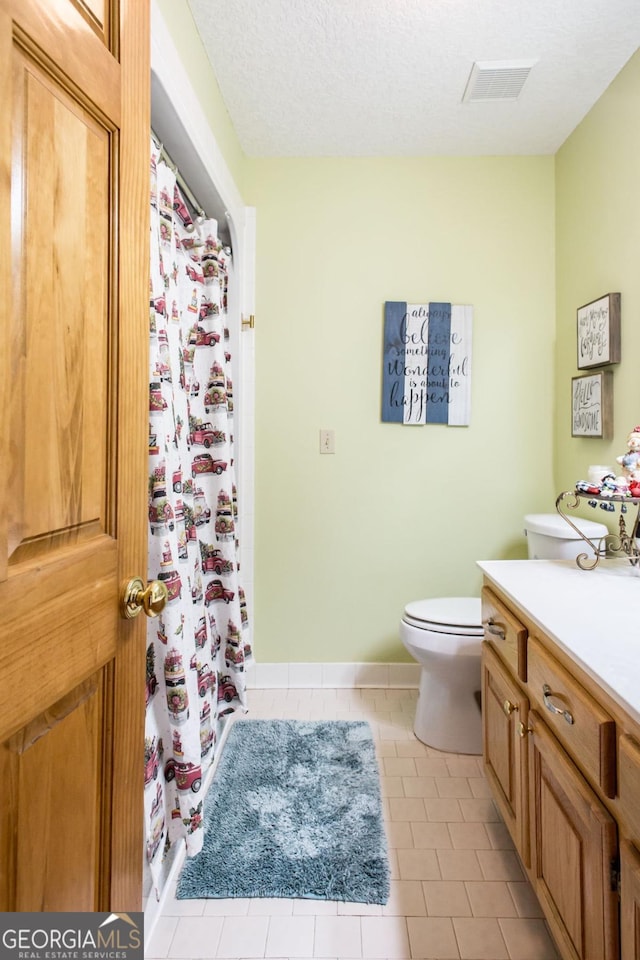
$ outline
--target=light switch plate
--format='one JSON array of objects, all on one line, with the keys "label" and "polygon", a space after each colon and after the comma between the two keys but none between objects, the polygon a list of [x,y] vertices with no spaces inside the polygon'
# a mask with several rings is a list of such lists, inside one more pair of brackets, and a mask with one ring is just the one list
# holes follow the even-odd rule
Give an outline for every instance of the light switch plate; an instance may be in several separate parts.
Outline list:
[{"label": "light switch plate", "polygon": [[320,454],[335,454],[335,431],[330,429],[320,429]]}]

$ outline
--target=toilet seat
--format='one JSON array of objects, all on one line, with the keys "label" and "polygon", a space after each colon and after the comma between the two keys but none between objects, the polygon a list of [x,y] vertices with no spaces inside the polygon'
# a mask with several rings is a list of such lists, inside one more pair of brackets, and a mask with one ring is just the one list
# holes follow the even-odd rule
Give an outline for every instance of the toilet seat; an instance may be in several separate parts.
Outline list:
[{"label": "toilet seat", "polygon": [[416,628],[436,633],[478,638],[482,638],[483,633],[480,598],[466,597],[445,597],[410,602],[405,608],[403,618],[404,622]]}]

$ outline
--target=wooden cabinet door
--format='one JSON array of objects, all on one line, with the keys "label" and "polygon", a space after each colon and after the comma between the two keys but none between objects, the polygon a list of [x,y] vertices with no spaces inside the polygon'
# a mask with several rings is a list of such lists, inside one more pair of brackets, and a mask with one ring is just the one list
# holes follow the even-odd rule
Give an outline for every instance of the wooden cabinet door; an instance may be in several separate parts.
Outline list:
[{"label": "wooden cabinet door", "polygon": [[640,855],[634,846],[623,840],[620,851],[621,887],[621,960],[640,960]]},{"label": "wooden cabinet door", "polygon": [[617,892],[611,878],[611,868],[617,861],[617,825],[537,713],[529,711],[530,741],[530,777],[531,865],[532,881],[553,935],[563,957],[584,960],[613,960],[618,957],[618,907]]},{"label": "wooden cabinet door", "polygon": [[486,775],[499,808],[523,863],[529,866],[529,841],[526,743],[520,733],[526,728],[528,712],[528,701],[492,649],[485,641],[483,645],[482,676],[483,754]]},{"label": "wooden cabinet door", "polygon": [[141,902],[144,676],[144,624],[119,618],[121,582],[146,573],[146,474],[148,330],[149,63],[149,14],[147,0],[0,0],[0,356],[1,451],[0,578],[2,693],[0,700],[0,911],[137,910]]}]

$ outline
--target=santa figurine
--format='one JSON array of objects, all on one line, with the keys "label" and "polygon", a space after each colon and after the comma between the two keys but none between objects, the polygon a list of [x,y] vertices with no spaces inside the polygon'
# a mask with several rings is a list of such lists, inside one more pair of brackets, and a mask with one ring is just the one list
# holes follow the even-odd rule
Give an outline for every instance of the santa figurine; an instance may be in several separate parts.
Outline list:
[{"label": "santa figurine", "polygon": [[[635,486],[634,481],[640,481],[640,424],[629,433],[627,440],[628,451],[621,456],[616,458],[616,462],[622,466],[622,474],[628,478],[630,484]],[[638,495],[632,493],[632,497]]]}]

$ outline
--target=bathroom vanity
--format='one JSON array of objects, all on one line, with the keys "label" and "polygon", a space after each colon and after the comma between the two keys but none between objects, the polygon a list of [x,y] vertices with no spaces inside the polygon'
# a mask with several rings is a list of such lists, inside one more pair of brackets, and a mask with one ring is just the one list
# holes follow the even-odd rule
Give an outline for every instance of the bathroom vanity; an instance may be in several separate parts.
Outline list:
[{"label": "bathroom vanity", "polygon": [[482,667],[483,739],[484,764],[491,790],[535,891],[563,960],[640,960],[640,571],[625,560],[605,560],[593,571],[579,570],[574,560],[480,561],[484,577],[482,612],[484,633]]}]

